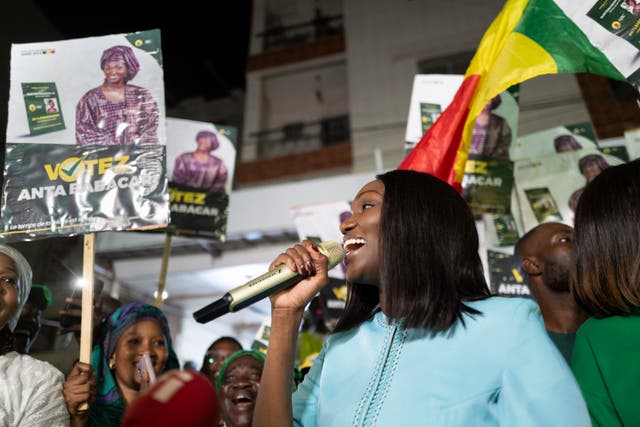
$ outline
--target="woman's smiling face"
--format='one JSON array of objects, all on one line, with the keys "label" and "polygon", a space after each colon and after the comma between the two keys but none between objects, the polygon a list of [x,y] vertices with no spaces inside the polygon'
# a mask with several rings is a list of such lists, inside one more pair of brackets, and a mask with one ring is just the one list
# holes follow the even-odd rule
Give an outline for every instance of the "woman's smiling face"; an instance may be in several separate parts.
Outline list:
[{"label": "woman's smiling face", "polygon": [[380,280],[379,267],[379,231],[385,188],[383,182],[379,180],[374,180],[363,187],[356,196],[352,204],[352,215],[341,223],[340,229],[343,234],[343,245],[346,252],[345,262],[347,280],[356,283],[378,285]]},{"label": "woman's smiling face", "polygon": [[140,374],[137,369],[137,365],[139,361],[144,353],[149,353],[154,369],[156,375],[160,375],[163,371],[169,356],[169,353],[166,341],[162,328],[156,321],[145,319],[136,322],[129,327],[119,339],[114,352],[109,361],[114,365],[114,375],[118,383],[132,389],[139,389],[141,381]]},{"label": "woman's smiling face", "polygon": [[103,69],[107,83],[114,84],[126,82],[127,78],[127,66],[123,60],[113,60],[105,63]]},{"label": "woman's smiling face", "polygon": [[263,369],[263,364],[251,355],[246,355],[239,357],[231,362],[223,374],[222,383],[219,393],[219,397],[222,415],[228,427],[239,427],[250,426],[253,418],[253,413]]},{"label": "woman's smiling face", "polygon": [[0,254],[0,329],[4,327],[13,316],[18,308],[18,299],[19,295],[17,286],[18,280],[18,274],[13,260],[8,256],[4,254]]}]

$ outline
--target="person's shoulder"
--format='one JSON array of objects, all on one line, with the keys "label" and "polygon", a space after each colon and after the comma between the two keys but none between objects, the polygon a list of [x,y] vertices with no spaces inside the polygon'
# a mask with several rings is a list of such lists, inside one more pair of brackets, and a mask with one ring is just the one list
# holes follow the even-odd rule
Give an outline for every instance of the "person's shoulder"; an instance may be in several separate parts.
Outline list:
[{"label": "person's shoulder", "polygon": [[393,326],[387,317],[383,314],[381,310],[378,310],[361,323],[349,329],[337,332],[332,332],[325,341],[325,343],[340,343],[349,342],[353,336],[360,334],[375,334],[384,331]]},{"label": "person's shoulder", "polygon": [[56,374],[62,375],[62,372],[57,368],[48,362],[43,360],[41,360],[26,354],[20,354],[20,362],[25,366],[27,366],[35,372],[46,372],[50,374]]},{"label": "person's shoulder", "polygon": [[83,100],[95,98],[96,96],[100,96],[102,95],[102,91],[101,86],[98,86],[88,90],[81,98],[81,102]]},{"label": "person's shoulder", "polygon": [[493,296],[485,299],[475,301],[465,302],[466,305],[479,311],[481,315],[469,315],[474,319],[481,322],[504,325],[527,321],[531,318],[542,318],[538,304],[534,301],[528,298],[518,297],[511,297]]},{"label": "person's shoulder", "polygon": [[143,87],[127,83],[126,86],[127,90],[128,90],[133,93],[137,94],[141,94],[150,95],[150,91],[147,89]]},{"label": "person's shoulder", "polygon": [[2,357],[5,367],[4,371],[7,373],[11,372],[20,377],[25,376],[30,378],[37,382],[47,382],[52,380],[57,381],[62,381],[64,377],[61,371],[49,363],[35,358],[29,355],[24,354],[20,354],[16,352],[10,352],[3,356]]},{"label": "person's shoulder", "polygon": [[492,297],[474,301],[465,302],[465,304],[480,311],[488,310],[493,312],[504,313],[508,313],[517,311],[522,312],[539,311],[539,308],[536,302],[529,298],[519,297],[490,296]]},{"label": "person's shoulder", "polygon": [[640,312],[637,311],[627,316],[613,316],[602,318],[591,317],[585,321],[578,331],[578,335],[608,335],[614,331],[623,330],[630,332],[634,330],[640,331]]}]

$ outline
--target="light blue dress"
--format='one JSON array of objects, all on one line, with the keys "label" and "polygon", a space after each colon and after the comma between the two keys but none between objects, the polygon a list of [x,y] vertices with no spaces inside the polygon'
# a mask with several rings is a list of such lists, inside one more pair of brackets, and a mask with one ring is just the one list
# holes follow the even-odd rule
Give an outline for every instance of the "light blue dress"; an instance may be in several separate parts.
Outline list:
[{"label": "light blue dress", "polygon": [[296,425],[307,426],[466,426],[480,427],[485,426],[591,426],[585,402],[569,367],[547,334],[537,304],[529,299],[493,297],[482,301],[468,302],[469,306],[481,311],[482,315],[464,316],[466,327],[459,325],[450,333],[431,336],[420,330],[404,328],[396,323],[389,324],[387,317],[381,311],[357,328],[330,336],[305,379],[293,396],[293,412]]}]

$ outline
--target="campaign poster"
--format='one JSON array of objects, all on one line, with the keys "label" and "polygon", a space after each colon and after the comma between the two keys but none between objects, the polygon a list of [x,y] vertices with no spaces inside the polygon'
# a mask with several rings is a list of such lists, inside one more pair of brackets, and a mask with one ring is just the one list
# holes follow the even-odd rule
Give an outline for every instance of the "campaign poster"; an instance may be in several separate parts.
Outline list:
[{"label": "campaign poster", "polygon": [[[631,141],[629,141],[624,137],[615,137],[603,140],[599,140],[598,144],[600,151],[604,153],[609,155],[614,156],[625,162],[631,161],[632,157],[633,149],[630,145]],[[625,135],[627,132],[625,130]]]},{"label": "campaign poster", "polygon": [[514,162],[514,181],[519,204],[523,228],[526,231],[543,222],[555,221],[573,225],[574,215],[580,196],[584,190],[585,186],[606,168],[623,163],[619,158],[605,154],[594,148],[587,149],[583,148],[579,150],[570,151],[518,161]]},{"label": "campaign poster", "polygon": [[625,162],[627,162],[630,160],[629,155],[627,149],[624,145],[606,146],[601,145],[600,150],[602,153],[616,157]]},{"label": "campaign poster", "polygon": [[630,160],[632,160],[640,158],[640,128],[635,128],[624,131],[624,138],[628,152]]},{"label": "campaign poster", "polygon": [[515,85],[488,100],[483,109],[478,115],[475,122],[469,147],[469,155],[481,156],[485,158],[508,160],[513,160],[511,153],[513,140],[514,141],[518,132],[519,102],[520,85]]},{"label": "campaign poster", "polygon": [[167,169],[169,181],[171,219],[166,231],[173,234],[199,236],[221,241],[225,241],[229,199],[232,188],[236,156],[237,131],[234,127],[215,125],[211,123],[171,118],[167,118]]},{"label": "campaign poster", "polygon": [[591,124],[587,122],[572,124],[550,128],[518,137],[512,146],[511,155],[511,160],[524,160],[536,157],[540,157],[573,151],[595,149],[599,148],[595,132]]},{"label": "campaign poster", "polygon": [[494,215],[490,214],[483,215],[483,221],[485,229],[485,235],[487,246],[514,246],[520,238],[515,216],[511,213],[506,214],[498,214]]},{"label": "campaign poster", "polygon": [[640,0],[598,0],[586,15],[610,32],[622,38],[627,41],[636,48],[640,48]]},{"label": "campaign poster", "polygon": [[160,30],[68,40],[11,45],[11,75],[8,113],[0,240],[28,240],[53,236],[113,230],[140,230],[165,227],[169,219],[169,210],[166,171],[166,146],[164,90]]},{"label": "campaign poster", "polygon": [[478,215],[483,213],[508,214],[510,209],[513,183],[513,162],[508,160],[489,158],[481,156],[470,155],[465,165],[465,172],[462,183],[462,196],[468,203],[474,214]]},{"label": "campaign poster", "polygon": [[488,250],[487,255],[489,270],[491,293],[504,296],[515,296],[531,298],[531,292],[525,281],[520,269],[517,257],[512,254],[492,250]]},{"label": "campaign poster", "polygon": [[448,106],[462,83],[464,76],[452,74],[420,74],[414,76],[409,109],[405,139],[405,151],[409,152],[419,141],[432,124],[438,119],[440,115]]},{"label": "campaign poster", "polygon": [[513,166],[510,153],[513,141],[517,133],[519,110],[519,85],[515,85],[489,100],[476,119],[469,144],[469,152],[462,183],[463,195],[476,215],[484,213],[491,214],[507,214],[510,210],[513,179]]}]

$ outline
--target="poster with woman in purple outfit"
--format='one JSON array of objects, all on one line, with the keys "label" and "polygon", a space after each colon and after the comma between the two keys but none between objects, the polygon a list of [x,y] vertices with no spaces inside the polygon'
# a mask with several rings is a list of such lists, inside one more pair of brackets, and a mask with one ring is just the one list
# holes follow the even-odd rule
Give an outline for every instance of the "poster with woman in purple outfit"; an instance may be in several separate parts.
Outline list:
[{"label": "poster with woman in purple outfit", "polygon": [[159,106],[149,89],[129,83],[138,73],[140,66],[132,47],[117,44],[103,51],[100,60],[100,68],[104,73],[103,83],[84,94],[76,105],[76,140],[78,145],[129,145],[158,144]]},{"label": "poster with woman in purple outfit", "polygon": [[228,170],[223,160],[211,153],[219,148],[220,144],[215,133],[208,130],[202,130],[197,133],[195,138],[196,146],[195,150],[186,152],[177,157],[173,171],[172,181],[177,184],[181,184],[195,188],[213,192],[225,192],[225,187],[228,177]]},{"label": "poster with woman in purple outfit", "polygon": [[215,125],[211,123],[171,118],[167,118],[167,171],[170,178],[169,185],[171,220],[167,231],[171,233],[204,237],[220,240],[226,238],[226,226],[229,197],[232,188],[236,154],[235,146],[238,133],[234,127]]},{"label": "poster with woman in purple outfit", "polygon": [[103,231],[160,229],[166,227],[169,217],[163,67],[160,32],[156,29],[131,33],[36,43],[13,44],[11,48],[11,68],[3,188],[3,202],[0,214],[0,241],[16,241]]}]

